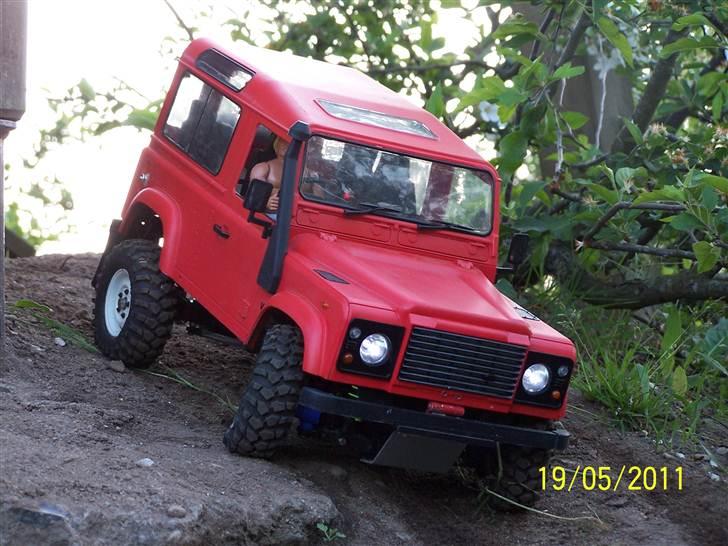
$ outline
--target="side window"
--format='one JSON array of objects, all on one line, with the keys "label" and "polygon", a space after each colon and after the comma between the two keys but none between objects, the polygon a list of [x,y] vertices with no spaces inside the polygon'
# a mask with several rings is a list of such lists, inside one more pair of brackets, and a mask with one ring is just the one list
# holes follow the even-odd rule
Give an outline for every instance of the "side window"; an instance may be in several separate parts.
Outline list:
[{"label": "side window", "polygon": [[193,75],[187,74],[182,78],[164,129],[165,136],[201,165],[214,174],[218,174],[230,143],[231,138],[240,116],[240,107]]},{"label": "side window", "polygon": [[273,132],[260,123],[256,128],[256,130],[246,162],[240,175],[238,185],[236,189],[239,195],[243,196],[247,190],[247,187],[250,181],[250,175],[253,168],[260,163],[269,161],[275,158],[274,141],[276,136]]}]

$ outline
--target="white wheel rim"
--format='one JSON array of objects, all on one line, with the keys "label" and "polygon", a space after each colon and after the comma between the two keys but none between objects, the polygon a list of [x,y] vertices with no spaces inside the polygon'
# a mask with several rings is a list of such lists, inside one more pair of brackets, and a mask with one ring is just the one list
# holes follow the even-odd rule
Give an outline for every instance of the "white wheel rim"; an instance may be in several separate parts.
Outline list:
[{"label": "white wheel rim", "polygon": [[127,270],[123,269],[119,269],[113,275],[107,287],[105,299],[105,319],[106,327],[110,335],[114,337],[119,335],[128,317],[131,305],[131,282]]}]

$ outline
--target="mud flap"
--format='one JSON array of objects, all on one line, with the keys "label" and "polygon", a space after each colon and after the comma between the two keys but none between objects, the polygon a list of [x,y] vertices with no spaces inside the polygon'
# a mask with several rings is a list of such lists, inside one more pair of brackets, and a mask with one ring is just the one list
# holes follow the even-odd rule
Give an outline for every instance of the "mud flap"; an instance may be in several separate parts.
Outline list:
[{"label": "mud flap", "polygon": [[410,432],[405,429],[398,429],[391,433],[377,454],[372,459],[362,459],[364,463],[418,470],[425,472],[440,473],[446,473],[456,461],[467,444],[451,440],[421,435]]}]

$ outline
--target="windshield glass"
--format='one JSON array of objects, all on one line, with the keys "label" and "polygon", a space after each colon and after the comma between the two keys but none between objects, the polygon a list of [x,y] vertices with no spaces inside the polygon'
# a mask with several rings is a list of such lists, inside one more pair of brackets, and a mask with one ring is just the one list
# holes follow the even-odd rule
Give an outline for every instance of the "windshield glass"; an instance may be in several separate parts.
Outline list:
[{"label": "windshield glass", "polygon": [[350,209],[388,215],[415,222],[424,227],[465,230],[484,235],[491,231],[493,194],[490,176],[485,172],[407,156],[350,143],[314,136],[307,143],[305,166],[300,186],[301,193],[305,198]]}]

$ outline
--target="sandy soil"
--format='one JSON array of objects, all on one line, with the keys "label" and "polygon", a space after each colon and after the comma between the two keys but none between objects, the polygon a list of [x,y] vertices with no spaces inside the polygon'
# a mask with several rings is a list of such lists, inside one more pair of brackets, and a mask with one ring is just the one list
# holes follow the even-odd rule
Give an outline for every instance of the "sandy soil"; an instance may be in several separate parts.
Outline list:
[{"label": "sandy soil", "polygon": [[[156,374],[176,375],[234,404],[251,368],[251,356],[241,348],[190,335],[180,325],[160,361],[147,373],[122,369],[65,339],[65,347],[55,343],[58,335],[26,309],[15,309],[12,303],[25,298],[49,306],[52,317],[91,338],[91,277],[99,257],[90,254],[7,260],[8,350],[0,365],[0,544],[241,544],[316,543],[325,540],[316,523],[324,523],[347,536],[334,542],[342,544],[716,544],[728,544],[728,487],[724,473],[718,482],[708,478],[709,472],[721,473],[698,453],[658,453],[650,439],[636,433],[621,433],[610,426],[601,411],[575,394],[565,424],[573,435],[572,445],[555,462],[571,468],[587,465],[619,468],[623,465],[684,467],[684,491],[594,491],[548,492],[539,507],[550,515],[580,520],[559,519],[536,513],[502,515],[480,509],[475,484],[456,470],[445,476],[429,476],[364,465],[341,450],[300,438],[269,463],[228,454],[221,442],[232,413],[218,398]],[[728,443],[728,427],[712,448]]]}]

